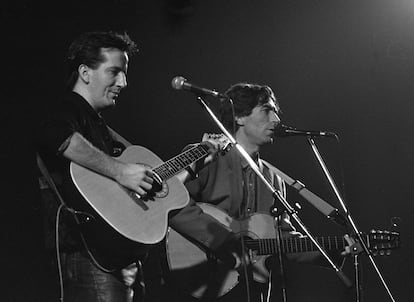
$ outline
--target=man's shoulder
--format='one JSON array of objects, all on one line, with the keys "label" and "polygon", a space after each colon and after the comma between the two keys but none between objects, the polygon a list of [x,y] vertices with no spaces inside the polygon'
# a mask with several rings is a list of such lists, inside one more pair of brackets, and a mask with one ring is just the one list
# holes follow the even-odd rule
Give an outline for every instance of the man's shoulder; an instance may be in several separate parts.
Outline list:
[{"label": "man's shoulder", "polygon": [[80,111],[80,106],[79,102],[76,97],[70,93],[65,93],[59,97],[52,103],[50,104],[49,113],[53,115],[61,115],[64,113],[76,113]]},{"label": "man's shoulder", "polygon": [[83,121],[86,119],[99,120],[97,113],[96,113],[84,98],[77,94],[73,92],[67,92],[59,99],[52,105],[50,117],[54,119],[69,121]]},{"label": "man's shoulder", "polygon": [[81,96],[74,92],[66,92],[62,97],[60,101],[60,105],[65,109],[73,111],[86,111],[93,108],[89,108],[90,106],[86,100]]}]

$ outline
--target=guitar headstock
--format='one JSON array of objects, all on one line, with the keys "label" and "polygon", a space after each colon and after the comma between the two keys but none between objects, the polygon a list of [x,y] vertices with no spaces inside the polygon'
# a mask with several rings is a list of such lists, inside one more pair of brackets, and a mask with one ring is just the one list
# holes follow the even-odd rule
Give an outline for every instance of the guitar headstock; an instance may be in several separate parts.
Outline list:
[{"label": "guitar headstock", "polygon": [[215,134],[206,133],[203,137],[203,141],[207,141],[211,143],[214,143],[218,145],[219,151],[222,155],[223,154],[230,150],[230,149],[232,146],[230,141],[226,135],[222,134]]},{"label": "guitar headstock", "polygon": [[367,246],[374,256],[381,255],[379,256],[390,255],[391,251],[400,247],[400,233],[391,231],[383,230],[371,230],[370,233],[366,234],[366,240]]}]

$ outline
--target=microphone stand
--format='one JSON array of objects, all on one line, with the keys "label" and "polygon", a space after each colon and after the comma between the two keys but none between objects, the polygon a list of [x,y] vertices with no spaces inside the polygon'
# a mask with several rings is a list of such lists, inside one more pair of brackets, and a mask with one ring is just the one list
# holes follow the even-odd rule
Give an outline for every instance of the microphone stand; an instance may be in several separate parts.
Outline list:
[{"label": "microphone stand", "polygon": [[197,99],[202,107],[205,109],[221,130],[228,138],[233,146],[238,150],[240,154],[248,163],[253,170],[268,188],[271,191],[273,198],[278,199],[282,204],[285,208],[290,216],[294,219],[301,229],[309,238],[319,251],[332,267],[338,276],[347,287],[351,287],[352,285],[350,281],[331,259],[327,253],[313,236],[299,217],[297,212],[280,193],[279,191],[275,189],[272,185],[261,172],[257,165],[241,145],[237,143],[235,139],[227,130],[209,107],[204,101],[201,96],[197,96]]},{"label": "microphone stand", "polygon": [[[363,249],[368,256],[372,265],[380,279],[389,296],[391,300],[395,302],[394,298],[375,262],[372,254],[369,250],[361,235],[350,213],[345,204],[333,179],[328,170],[312,136],[307,136],[307,139],[324,173],[330,184],[330,185],[339,201],[342,208],[351,227],[353,231],[356,235]],[[360,275],[359,268],[358,257],[359,256],[355,255],[354,260],[355,271],[356,291],[356,301],[359,302],[361,301],[360,282]]]},{"label": "microphone stand", "polygon": [[[280,279],[282,298],[282,302],[287,302],[287,296],[286,277],[284,267],[284,260],[282,256],[282,217],[281,215],[277,215],[274,217],[276,224],[276,232],[277,248],[279,264]],[[275,214],[279,214],[275,208],[273,205],[272,213],[276,212]],[[269,281],[269,286],[271,286],[271,284],[272,280]],[[268,299],[267,302],[270,302],[270,299]],[[268,298],[270,298],[270,295],[268,295]]]}]

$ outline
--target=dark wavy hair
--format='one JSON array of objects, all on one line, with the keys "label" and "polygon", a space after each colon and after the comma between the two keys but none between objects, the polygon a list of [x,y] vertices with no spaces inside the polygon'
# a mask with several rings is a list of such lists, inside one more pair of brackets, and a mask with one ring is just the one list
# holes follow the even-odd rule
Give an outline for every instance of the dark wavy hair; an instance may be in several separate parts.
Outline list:
[{"label": "dark wavy hair", "polygon": [[220,115],[222,123],[226,128],[235,133],[238,129],[238,125],[234,122],[234,118],[239,117],[248,116],[256,106],[261,105],[267,102],[269,98],[273,100],[278,108],[279,104],[270,86],[246,83],[238,83],[231,86],[224,94],[232,100],[234,109],[234,113],[230,102],[226,101],[222,103]]},{"label": "dark wavy hair", "polygon": [[78,77],[78,69],[79,65],[84,64],[93,69],[97,68],[100,63],[104,62],[105,58],[102,53],[102,48],[114,49],[118,49],[126,52],[130,56],[138,52],[137,46],[135,42],[131,40],[127,33],[118,33],[111,31],[106,32],[88,32],[81,35],[70,44],[67,57],[68,69],[68,73],[69,75],[66,84],[66,89],[71,90],[75,84]]}]

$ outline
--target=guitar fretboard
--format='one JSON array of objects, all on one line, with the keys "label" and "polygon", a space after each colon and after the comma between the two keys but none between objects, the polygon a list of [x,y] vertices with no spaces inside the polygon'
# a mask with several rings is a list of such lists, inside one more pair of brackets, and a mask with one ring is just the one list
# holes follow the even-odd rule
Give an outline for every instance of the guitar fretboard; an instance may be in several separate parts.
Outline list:
[{"label": "guitar fretboard", "polygon": [[164,181],[172,177],[191,164],[203,158],[209,154],[208,150],[208,146],[201,144],[193,147],[189,149],[167,161],[152,170]]},{"label": "guitar fretboard", "polygon": [[[309,252],[318,250],[316,246],[309,238],[305,237],[302,238],[298,237],[292,237],[290,238],[283,238],[281,241],[281,249],[283,253],[290,253]],[[253,250],[258,252],[259,255],[263,255],[276,254],[278,249],[277,248],[277,243],[276,239],[245,239],[245,243],[247,247]],[[318,243],[326,250],[342,250],[347,245],[346,241],[343,237],[331,236],[325,237],[315,237]]]}]

